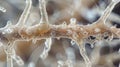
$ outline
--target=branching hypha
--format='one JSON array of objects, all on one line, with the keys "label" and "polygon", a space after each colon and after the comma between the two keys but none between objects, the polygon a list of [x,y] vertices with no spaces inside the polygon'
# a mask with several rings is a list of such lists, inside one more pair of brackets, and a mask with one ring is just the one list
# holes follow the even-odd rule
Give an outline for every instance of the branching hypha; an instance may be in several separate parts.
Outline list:
[{"label": "branching hypha", "polygon": [[[107,40],[112,40],[112,38],[120,38],[120,29],[113,26],[110,26],[112,27],[106,25],[106,20],[110,14],[115,5],[120,1],[120,0],[114,0],[108,5],[103,14],[97,21],[92,24],[88,25],[82,25],[76,24],[75,18],[72,18],[69,25],[68,23],[68,25],[65,23],[58,25],[53,25],[49,23],[47,14],[46,9],[46,4],[45,0],[39,0],[39,6],[41,17],[39,24],[29,27],[26,26],[28,25],[25,25],[26,22],[30,13],[32,1],[30,0],[26,0],[26,6],[17,24],[16,25],[12,25],[10,21],[8,23],[5,27],[0,29],[0,39],[1,47],[3,47],[5,52],[7,56],[7,67],[13,67],[13,60],[15,60],[18,64],[23,65],[24,63],[22,59],[18,56],[16,54],[14,48],[15,42],[18,40],[35,40],[46,39],[44,50],[42,54],[39,56],[44,60],[46,58],[51,47],[52,39],[50,38],[66,38],[70,39],[76,43],[79,47],[80,53],[84,60],[86,65],[86,67],[92,67],[92,65],[91,61],[87,55],[86,52],[84,45],[85,40],[87,40],[87,38],[90,42],[92,41],[88,38],[91,36],[94,36],[96,39],[93,41],[96,42],[105,39],[104,37],[108,36]],[[68,61],[64,62],[67,63],[67,62]]]}]

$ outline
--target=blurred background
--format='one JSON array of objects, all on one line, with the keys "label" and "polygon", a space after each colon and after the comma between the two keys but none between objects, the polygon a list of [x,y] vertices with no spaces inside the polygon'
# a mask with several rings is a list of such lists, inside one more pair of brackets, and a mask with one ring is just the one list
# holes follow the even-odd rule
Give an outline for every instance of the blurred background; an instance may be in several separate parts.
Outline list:
[{"label": "blurred background", "polygon": [[[46,59],[42,60],[44,59],[40,58],[40,54],[43,52],[45,44],[45,40],[38,40],[22,41],[16,42],[15,49],[17,55],[21,57],[25,64],[21,66],[16,63],[15,61],[13,62],[14,66],[15,67],[85,67],[85,64],[83,59],[79,52],[79,48],[74,41],[72,41],[69,39],[62,38],[58,39],[54,39],[53,37],[52,41],[52,45],[50,50]],[[77,20],[77,24],[84,25],[91,24],[95,22],[102,14],[105,9],[109,4],[112,1],[110,0],[46,0],[47,4],[45,5],[48,7],[46,7],[49,18],[49,23],[57,25],[66,22],[66,24],[69,24],[71,19],[75,19]],[[85,45],[87,53],[93,65],[93,67],[120,67],[120,40],[115,38],[110,42],[110,41],[103,40],[99,42],[93,44],[93,41],[92,43],[88,42],[85,41]],[[5,26],[9,20],[10,22],[11,20],[12,24],[16,24],[20,17],[26,5],[25,0],[0,0],[0,26],[1,28]],[[32,0],[32,8],[28,19],[26,23],[26,26],[32,26],[40,22],[40,18],[39,1],[37,0]],[[120,3],[118,3],[114,8],[112,12],[107,21],[107,23],[111,25],[115,25],[118,28],[120,28]],[[0,47],[0,67],[6,67],[6,55],[3,49],[3,48]],[[93,45],[93,46],[90,45],[94,44]]]}]

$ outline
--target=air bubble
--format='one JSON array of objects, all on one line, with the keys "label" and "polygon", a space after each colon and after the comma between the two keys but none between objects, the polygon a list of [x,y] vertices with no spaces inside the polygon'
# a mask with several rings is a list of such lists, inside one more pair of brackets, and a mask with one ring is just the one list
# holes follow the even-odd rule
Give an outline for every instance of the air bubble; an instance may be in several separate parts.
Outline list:
[{"label": "air bubble", "polygon": [[95,32],[97,33],[101,31],[99,28],[95,28]]},{"label": "air bubble", "polygon": [[62,24],[62,27],[66,27],[67,25],[68,24],[64,21]]},{"label": "air bubble", "polygon": [[88,35],[88,32],[87,31],[83,31],[83,35]]},{"label": "air bubble", "polygon": [[90,47],[93,48],[94,48],[94,44],[90,44]]},{"label": "air bubble", "polygon": [[71,40],[71,44],[72,46],[76,44],[75,41]]},{"label": "air bubble", "polygon": [[80,28],[82,34],[84,35],[88,35],[88,32],[86,31],[82,28]]},{"label": "air bubble", "polygon": [[76,18],[71,18],[70,20],[70,24],[76,24]]},{"label": "air bubble", "polygon": [[67,30],[67,34],[69,35],[73,33],[72,32],[71,30]]}]

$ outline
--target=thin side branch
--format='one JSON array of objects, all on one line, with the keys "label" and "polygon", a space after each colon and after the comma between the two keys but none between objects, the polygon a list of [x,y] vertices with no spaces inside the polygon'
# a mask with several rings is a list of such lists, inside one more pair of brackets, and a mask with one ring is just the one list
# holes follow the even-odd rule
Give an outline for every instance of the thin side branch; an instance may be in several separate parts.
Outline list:
[{"label": "thin side branch", "polygon": [[86,67],[92,67],[91,61],[90,60],[88,56],[87,57],[87,53],[85,49],[85,45],[82,44],[84,44],[83,40],[77,39],[76,42],[77,43],[79,47],[80,53],[84,60],[86,65]]},{"label": "thin side branch", "polygon": [[30,13],[30,11],[32,4],[32,0],[26,0],[26,6],[21,16],[20,15],[20,19],[19,19],[17,24],[16,25],[16,26],[20,26],[20,27],[24,26],[24,25],[27,20]]},{"label": "thin side branch", "polygon": [[111,13],[116,4],[120,1],[120,0],[112,0],[112,2],[108,5],[103,14],[97,22],[100,22],[100,24],[102,20],[102,23],[106,24],[105,23],[108,17]]},{"label": "thin side branch", "polygon": [[48,19],[48,15],[46,9],[46,1],[44,0],[39,0],[39,6],[41,17],[40,23],[49,23]]}]

